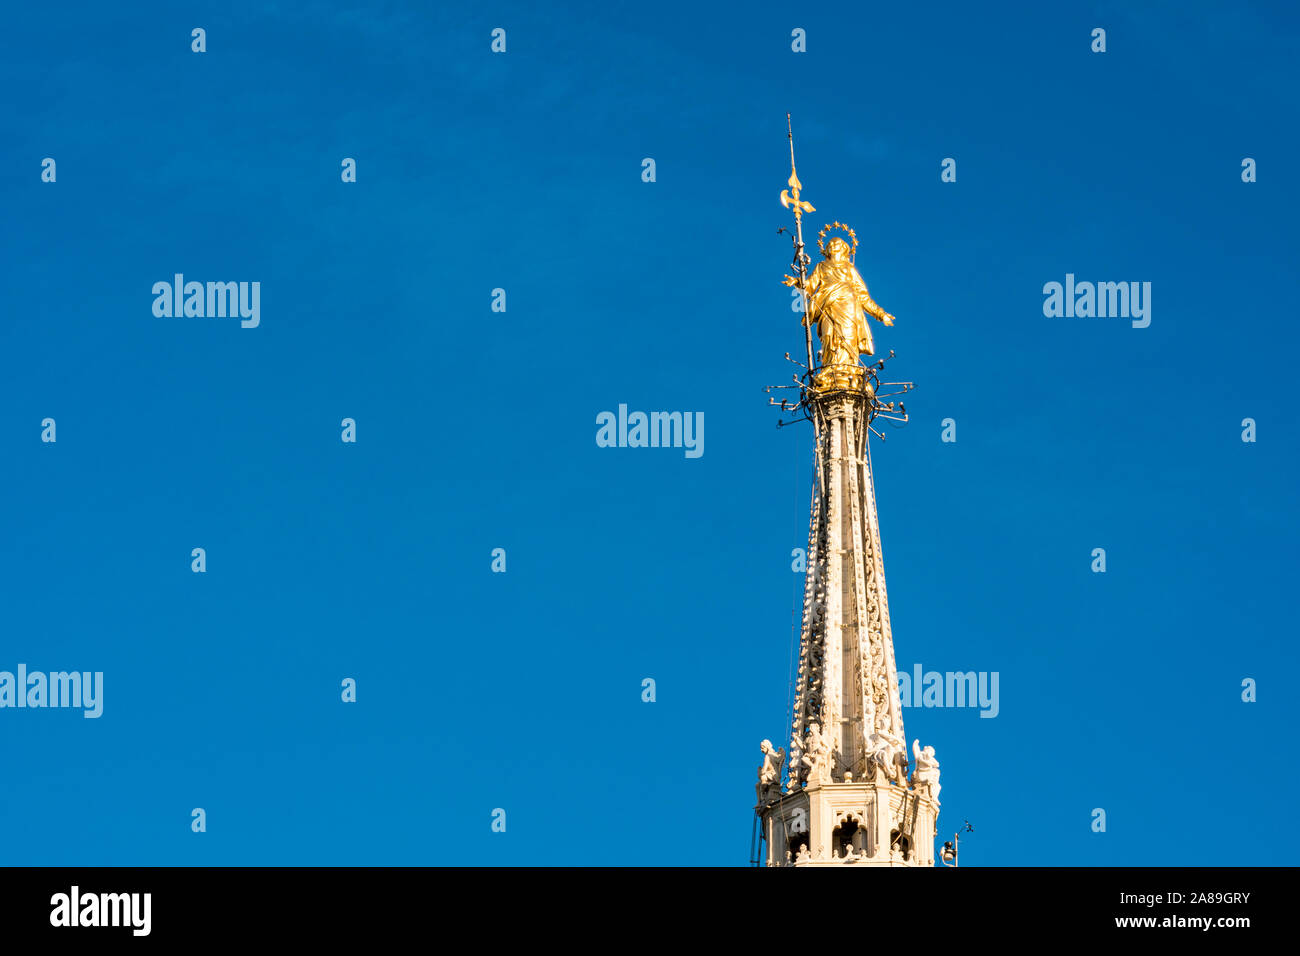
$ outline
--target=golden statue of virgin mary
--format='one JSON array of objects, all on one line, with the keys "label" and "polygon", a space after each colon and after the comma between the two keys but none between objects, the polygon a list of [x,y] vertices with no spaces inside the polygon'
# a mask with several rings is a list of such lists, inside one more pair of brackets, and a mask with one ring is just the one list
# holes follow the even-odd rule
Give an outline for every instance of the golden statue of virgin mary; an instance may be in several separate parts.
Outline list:
[{"label": "golden statue of virgin mary", "polygon": [[874,344],[864,313],[891,327],[895,316],[887,312],[872,299],[862,278],[851,261],[849,244],[837,236],[825,244],[823,261],[819,262],[807,280],[807,310],[804,321],[815,323],[821,345],[818,362],[821,367],[816,383],[819,388],[861,386],[862,374],[853,370],[859,368],[859,355],[874,355]]}]

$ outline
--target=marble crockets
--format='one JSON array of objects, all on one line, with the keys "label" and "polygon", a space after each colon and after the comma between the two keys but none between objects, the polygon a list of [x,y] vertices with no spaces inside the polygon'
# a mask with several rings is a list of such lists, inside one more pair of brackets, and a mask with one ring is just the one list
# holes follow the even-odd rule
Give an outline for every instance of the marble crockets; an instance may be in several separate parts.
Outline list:
[{"label": "marble crockets", "polygon": [[813,392],[807,404],[816,429],[816,479],[812,500],[799,665],[788,759],[765,740],[757,790],[766,865],[932,866],[939,791],[939,767],[932,748],[912,744],[917,769],[908,780],[908,750],[901,712],[872,475],[866,445],[873,400],[868,387],[852,384]]}]

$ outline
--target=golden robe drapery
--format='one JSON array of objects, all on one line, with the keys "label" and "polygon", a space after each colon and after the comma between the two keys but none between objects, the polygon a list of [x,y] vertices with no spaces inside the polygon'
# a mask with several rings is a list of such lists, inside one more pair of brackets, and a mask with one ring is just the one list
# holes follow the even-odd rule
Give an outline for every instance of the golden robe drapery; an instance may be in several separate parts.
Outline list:
[{"label": "golden robe drapery", "polygon": [[872,299],[864,282],[857,270],[846,258],[835,257],[819,262],[808,279],[809,313],[816,326],[821,346],[818,363],[823,367],[832,365],[858,367],[860,355],[874,355],[874,342],[863,312],[883,322],[890,315]]}]

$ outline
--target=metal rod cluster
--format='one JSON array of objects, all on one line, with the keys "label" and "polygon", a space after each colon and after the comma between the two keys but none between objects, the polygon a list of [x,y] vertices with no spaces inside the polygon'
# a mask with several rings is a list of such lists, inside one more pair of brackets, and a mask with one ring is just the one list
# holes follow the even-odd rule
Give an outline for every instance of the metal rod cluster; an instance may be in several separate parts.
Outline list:
[{"label": "metal rod cluster", "polygon": [[[872,425],[879,418],[903,425],[909,420],[904,402],[899,397],[915,389],[913,382],[883,382],[879,377],[887,361],[896,356],[892,350],[889,355],[869,365],[853,367],[827,366],[809,368],[785,354],[786,360],[806,371],[801,375],[793,375],[791,384],[766,386],[765,391],[770,397],[773,390],[797,389],[798,397],[782,398],[769,397],[769,405],[780,408],[784,412],[794,412],[793,418],[777,421],[778,428],[801,421],[812,421],[811,404],[832,395],[846,392],[863,396],[866,400],[868,409],[867,424],[872,433],[884,441],[885,434]],[[837,371],[841,378],[847,375],[853,384],[818,385],[819,377],[835,375]]]}]

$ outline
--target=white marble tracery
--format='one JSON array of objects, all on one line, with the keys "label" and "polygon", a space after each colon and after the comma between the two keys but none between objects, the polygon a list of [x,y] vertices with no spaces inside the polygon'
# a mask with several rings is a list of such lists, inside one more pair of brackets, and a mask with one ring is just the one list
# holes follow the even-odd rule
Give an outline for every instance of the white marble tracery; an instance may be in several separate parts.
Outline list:
[{"label": "white marble tracery", "polygon": [[[801,638],[785,785],[765,808],[762,787],[769,774],[766,762],[760,773],[760,812],[769,842],[768,865],[810,864],[933,865],[933,845],[938,807],[938,764],[932,748],[913,745],[917,771],[908,779],[909,758],[902,716],[871,467],[866,445],[870,410],[865,394],[846,391],[817,397],[810,405],[816,431],[816,477],[812,495]],[[807,820],[806,830],[794,830],[792,820]]]}]

